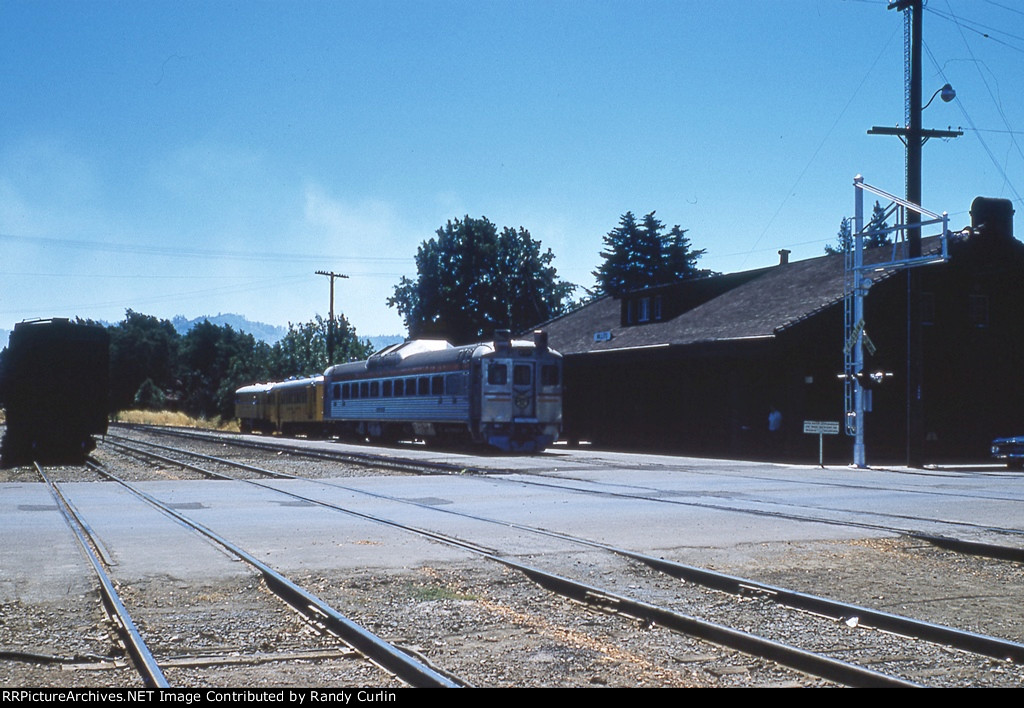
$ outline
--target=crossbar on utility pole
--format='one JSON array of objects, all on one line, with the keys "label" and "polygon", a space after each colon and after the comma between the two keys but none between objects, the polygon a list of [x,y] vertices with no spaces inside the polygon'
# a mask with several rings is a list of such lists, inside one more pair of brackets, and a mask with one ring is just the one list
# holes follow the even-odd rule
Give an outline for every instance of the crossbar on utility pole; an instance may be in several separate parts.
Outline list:
[{"label": "crossbar on utility pole", "polygon": [[[962,135],[962,131],[922,129],[922,57],[923,35],[923,0],[893,0],[886,9],[904,12],[905,26],[907,30],[905,52],[906,71],[905,82],[907,128],[874,127],[867,133],[899,136],[906,146],[906,201],[918,206],[922,200],[922,146],[929,137],[953,138]],[[911,467],[923,466],[923,370],[918,277],[909,269],[906,274],[907,290],[906,436],[906,464]],[[915,259],[922,257],[920,212],[907,210],[907,235],[908,257]],[[942,100],[951,101],[955,91],[948,98],[944,91]]]},{"label": "crossbar on utility pole", "polygon": [[335,320],[334,309],[334,282],[336,278],[349,278],[348,275],[325,271],[316,271],[315,274],[329,277],[330,281],[330,294],[329,317],[327,352],[328,365],[333,364],[334,348],[334,324]]}]

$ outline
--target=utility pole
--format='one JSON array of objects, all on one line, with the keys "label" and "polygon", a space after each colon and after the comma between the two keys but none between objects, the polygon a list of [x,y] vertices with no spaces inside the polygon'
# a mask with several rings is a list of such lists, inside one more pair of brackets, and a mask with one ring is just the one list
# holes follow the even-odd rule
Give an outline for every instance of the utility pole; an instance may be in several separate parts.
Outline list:
[{"label": "utility pole", "polygon": [[[905,39],[906,67],[905,85],[907,126],[903,128],[872,127],[867,133],[899,136],[906,146],[906,201],[920,206],[922,195],[922,146],[931,137],[955,138],[963,134],[960,130],[926,130],[922,128],[922,86],[923,0],[895,0],[887,8],[909,13],[909,32]],[[907,416],[906,431],[906,464],[911,467],[921,467],[923,462],[924,423],[923,418],[923,368],[919,296],[920,286],[919,277],[911,268],[906,271],[907,285],[907,346],[906,393]],[[907,256],[912,259],[922,257],[921,241],[920,214],[913,210],[907,210]],[[956,96],[949,84],[940,89],[943,100],[948,102]]]},{"label": "utility pole", "polygon": [[343,278],[347,279],[350,276],[326,271],[316,271],[315,274],[329,277],[330,281],[330,294],[329,317],[327,348],[328,367],[334,363],[334,329],[335,325],[334,304],[334,282],[336,278]]}]

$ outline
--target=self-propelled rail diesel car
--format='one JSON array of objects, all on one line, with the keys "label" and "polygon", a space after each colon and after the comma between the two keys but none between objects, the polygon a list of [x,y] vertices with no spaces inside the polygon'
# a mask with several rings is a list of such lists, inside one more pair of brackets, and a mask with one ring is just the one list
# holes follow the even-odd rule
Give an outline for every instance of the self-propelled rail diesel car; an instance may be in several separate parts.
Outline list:
[{"label": "self-propelled rail diesel car", "polygon": [[324,379],[324,422],[334,430],[385,441],[413,438],[442,443],[469,441],[483,443],[504,451],[537,452],[557,440],[562,422],[562,355],[548,348],[546,333],[535,332],[533,341],[514,340],[506,330],[495,334],[495,341],[455,347],[441,340],[414,340],[388,347],[366,360],[328,367]]}]

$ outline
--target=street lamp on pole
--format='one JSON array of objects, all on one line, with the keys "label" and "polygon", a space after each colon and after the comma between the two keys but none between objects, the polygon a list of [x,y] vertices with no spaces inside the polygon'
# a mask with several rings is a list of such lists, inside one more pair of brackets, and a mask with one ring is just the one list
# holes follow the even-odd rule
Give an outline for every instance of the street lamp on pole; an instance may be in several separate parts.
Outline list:
[{"label": "street lamp on pole", "polygon": [[[909,12],[910,29],[907,84],[907,126],[903,128],[871,127],[868,134],[899,135],[906,145],[906,202],[921,206],[922,160],[922,145],[931,137],[955,138],[963,134],[961,130],[926,130],[922,128],[922,92],[923,0],[897,0],[888,4],[888,8]],[[906,389],[907,404],[906,439],[906,464],[911,467],[922,467],[924,430],[922,382],[923,376],[919,300],[919,280],[912,270],[907,270],[907,366]],[[910,259],[921,258],[921,240],[920,213],[908,209],[907,220],[907,254]],[[957,95],[948,82],[931,97],[925,107],[939,94],[947,103]]]}]

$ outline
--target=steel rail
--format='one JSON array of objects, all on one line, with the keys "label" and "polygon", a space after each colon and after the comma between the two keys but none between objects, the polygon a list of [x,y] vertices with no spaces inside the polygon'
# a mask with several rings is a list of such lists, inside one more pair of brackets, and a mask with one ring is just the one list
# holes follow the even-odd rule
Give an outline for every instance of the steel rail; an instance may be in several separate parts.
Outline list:
[{"label": "steel rail", "polygon": [[[692,502],[648,496],[638,493],[591,489],[550,482],[520,479],[508,480],[498,477],[503,482],[561,489],[584,494],[592,494],[745,514],[762,517],[779,518],[801,522],[822,524],[902,534],[962,553],[1002,560],[1024,562],[1024,548],[979,542],[958,541],[952,538],[925,533],[906,528],[897,528],[869,522],[842,521],[825,517],[700,502]],[[218,440],[217,436],[181,431],[166,431],[169,435],[276,452],[285,451],[293,455],[319,459],[351,461],[347,453],[307,450],[282,445],[273,445],[231,438]],[[530,472],[518,469],[502,468],[486,469],[440,463],[423,463],[403,458],[383,458],[387,463],[378,465],[408,470],[419,470],[429,464],[438,469],[445,467],[445,474],[457,474],[473,473],[492,478],[496,474],[508,474],[531,476]],[[1024,530],[1001,528],[959,521],[942,524],[979,529],[1007,535],[1023,536]],[[881,516],[913,521],[936,521],[918,517],[875,512],[859,512],[871,516]],[[366,460],[357,463],[369,465],[371,456],[365,455]],[[149,432],[164,433],[162,429],[146,428]],[[161,447],[154,443],[132,440],[134,442]],[[264,470],[263,474],[276,475],[281,474]],[[554,478],[575,481],[570,478],[557,476]],[[860,488],[864,485],[839,485]]]},{"label": "steel rail", "polygon": [[[354,517],[394,527],[404,531],[412,531],[426,538],[448,544],[460,546],[477,553],[486,555],[497,552],[493,549],[487,548],[456,539],[437,532],[420,529],[414,529],[398,522],[346,508],[322,500],[283,490],[275,486],[252,479],[235,478],[208,470],[209,475],[222,479],[241,482],[266,489],[272,492],[286,495],[301,501],[307,502],[347,514]],[[190,451],[176,449],[154,443],[142,441],[133,441],[146,445],[177,452],[181,454],[210,458],[210,461],[216,461],[277,478],[305,481],[310,480],[285,473],[274,472],[243,463],[214,458]],[[114,445],[173,464],[177,464],[188,469],[195,469],[194,465],[150,451],[132,447],[119,443],[113,443]]]},{"label": "steel rail", "polygon": [[[768,659],[793,669],[850,686],[863,687],[918,687],[918,684],[862,667],[686,615],[562,577],[518,562],[472,543],[363,512],[358,512],[312,497],[284,490],[252,480],[237,480],[263,487],[284,495],[374,522],[391,526],[457,547],[521,572],[543,587],[564,597],[652,622],[676,632],[693,636],[752,655]],[[244,465],[248,470],[261,471],[256,466]],[[202,455],[178,449],[179,454]],[[295,480],[311,481],[289,475]]]},{"label": "steel rail", "polygon": [[[567,534],[434,506],[324,480],[314,480],[319,484],[434,511],[520,530],[603,550],[639,561],[670,576],[714,589],[737,595],[753,591],[781,605],[838,619],[857,617],[860,623],[874,628],[949,646],[998,659],[1024,663],[1024,644],[1015,641],[932,623],[815,595],[663,559]],[[309,481],[305,478],[189,451],[178,452],[234,466],[264,475]],[[909,534],[909,537],[956,549],[969,545],[973,546],[986,545],[920,534]],[[454,540],[431,532],[416,531],[445,542]],[[472,551],[497,557],[497,553],[473,545]],[[301,496],[303,500],[338,509],[336,505]],[[144,444],[169,449],[165,446],[145,442]],[[361,512],[339,509],[363,516]],[[1014,554],[1008,560],[1020,560]],[[172,458],[161,458],[173,462]]]},{"label": "steel rail", "polygon": [[921,685],[869,669],[721,625],[696,618],[524,565],[506,558],[491,557],[496,561],[524,573],[543,587],[579,602],[651,622],[676,632],[694,636],[751,655],[758,656],[799,671],[853,687],[922,687]]},{"label": "steel rail", "polygon": [[237,545],[104,469],[91,460],[88,465],[100,474],[125,487],[128,491],[218,544],[259,571],[270,589],[298,612],[315,624],[324,626],[366,657],[397,677],[415,687],[462,687],[459,683],[420,662],[338,612],[320,598],[295,583]]},{"label": "steel rail", "polygon": [[101,598],[108,614],[112,619],[125,647],[145,685],[152,688],[166,688],[170,686],[120,598],[111,579],[90,547],[84,531],[84,524],[54,482],[49,479],[38,462],[33,462],[38,472],[48,487],[66,523],[73,533],[85,555],[92,565],[99,581]]},{"label": "steel rail", "polygon": [[[160,426],[150,426],[134,424],[119,424],[131,430],[141,430],[157,434],[230,444],[241,447],[277,452],[285,451],[291,454],[319,459],[338,460],[369,467],[388,467],[401,470],[414,469],[422,473],[427,470],[440,474],[459,474],[466,471],[466,466],[400,457],[391,457],[373,453],[339,452],[300,449],[284,444],[275,444],[263,442],[253,439],[218,439],[218,434],[207,434],[192,430],[185,430]],[[479,469],[473,470],[486,475],[486,470]],[[108,434],[108,437],[120,437]]]}]

